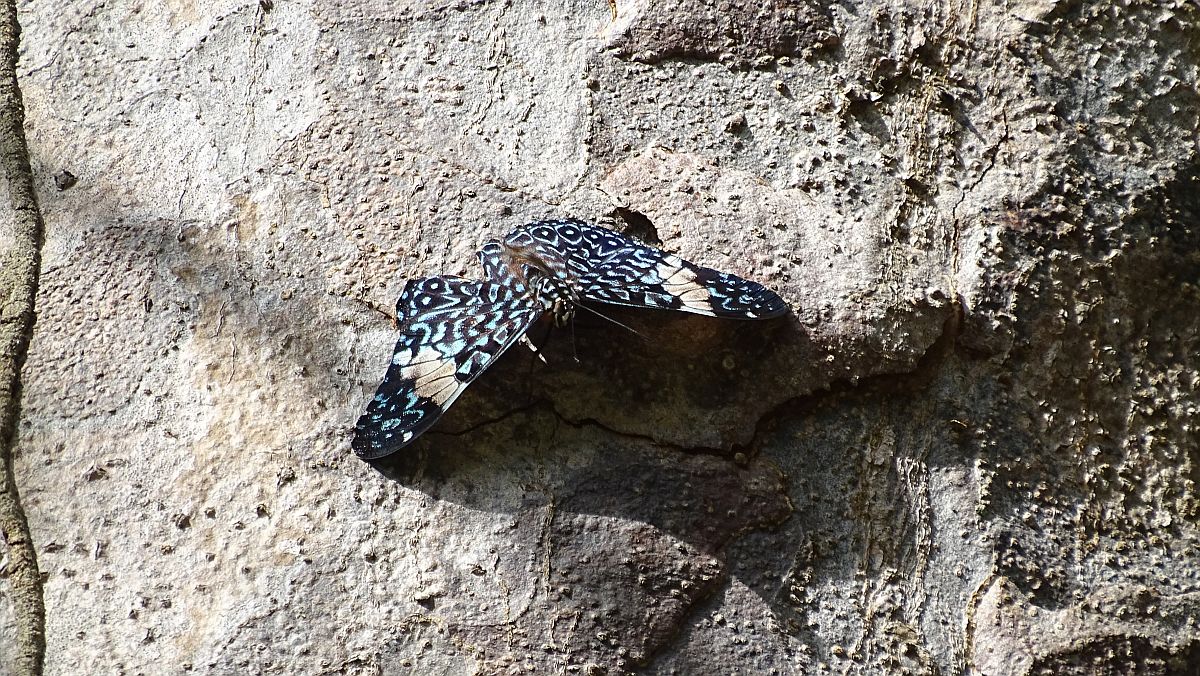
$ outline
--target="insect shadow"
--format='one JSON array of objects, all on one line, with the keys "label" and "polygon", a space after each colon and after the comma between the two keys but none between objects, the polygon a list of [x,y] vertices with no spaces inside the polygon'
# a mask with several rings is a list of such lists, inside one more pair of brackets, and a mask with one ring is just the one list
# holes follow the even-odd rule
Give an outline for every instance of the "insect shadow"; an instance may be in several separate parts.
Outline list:
[{"label": "insect shadow", "polygon": [[[505,355],[473,385],[435,427],[402,451],[369,463],[386,478],[435,499],[477,510],[517,514],[550,504],[565,514],[585,514],[643,523],[712,555],[740,532],[778,523],[790,513],[782,475],[771,460],[755,457],[734,459],[737,448],[692,448],[661,440],[673,432],[702,427],[726,406],[769,384],[761,371],[751,368],[751,376],[726,368],[732,353],[738,363],[770,363],[781,350],[779,336],[787,333],[787,321],[766,330],[758,323],[754,331],[730,330],[730,322],[634,310],[620,310],[614,315],[649,338],[637,341],[626,330],[599,319],[580,319],[573,347],[569,330],[555,333],[539,347],[548,365],[524,349]],[[646,379],[648,370],[655,370],[654,388],[635,390],[629,383]],[[577,393],[569,401],[555,395],[567,390]],[[703,354],[695,355],[696,346],[705,346]]]},{"label": "insect shadow", "polygon": [[518,345],[483,374],[431,430],[405,449],[370,463],[389,478],[405,483],[418,478],[447,477],[504,462],[505,453],[523,457],[544,434],[538,427],[589,425],[606,434],[645,439],[660,446],[673,446],[728,459],[739,450],[735,442],[720,443],[719,438],[738,439],[761,411],[762,393],[785,389],[782,382],[788,370],[781,364],[791,359],[803,337],[786,318],[770,322],[734,322],[684,314],[609,306],[602,308],[606,318],[579,312],[573,329],[554,329],[538,326],[530,331],[539,354]]}]

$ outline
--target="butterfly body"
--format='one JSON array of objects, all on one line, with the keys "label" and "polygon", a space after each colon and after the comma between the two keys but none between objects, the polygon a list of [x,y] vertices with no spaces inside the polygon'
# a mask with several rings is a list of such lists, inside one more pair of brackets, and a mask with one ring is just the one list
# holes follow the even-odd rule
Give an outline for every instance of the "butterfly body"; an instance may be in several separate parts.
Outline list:
[{"label": "butterfly body", "polygon": [[774,292],[754,282],[694,264],[601,227],[575,220],[536,221],[485,243],[477,254],[487,279],[478,281],[446,276],[410,280],[396,303],[401,334],[387,373],[356,427],[352,448],[363,459],[380,458],[402,448],[430,427],[476,377],[522,336],[540,317],[549,315],[559,328],[570,324],[579,305],[596,303],[674,310],[735,319],[766,319],[787,313],[787,306]]},{"label": "butterfly body", "polygon": [[538,280],[535,290],[536,295],[553,319],[555,326],[562,328],[569,325],[575,314],[575,309],[580,299],[568,283],[558,278],[541,276]]}]

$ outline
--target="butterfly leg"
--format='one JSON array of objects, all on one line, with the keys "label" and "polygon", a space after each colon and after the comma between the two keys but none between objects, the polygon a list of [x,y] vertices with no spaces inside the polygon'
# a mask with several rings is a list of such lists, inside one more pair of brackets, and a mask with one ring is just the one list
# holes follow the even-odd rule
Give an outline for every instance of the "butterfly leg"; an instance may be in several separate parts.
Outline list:
[{"label": "butterfly leg", "polygon": [[[520,339],[536,356],[542,363],[548,366],[548,362],[542,352],[529,337],[526,333]],[[531,359],[525,382],[527,387],[526,396],[526,406],[530,405],[533,400],[533,394],[532,390],[533,380],[532,375],[533,373],[534,363]],[[548,344],[548,340],[553,330],[553,324],[550,324],[542,335],[540,342],[544,345]]]},{"label": "butterfly leg", "polygon": [[541,352],[529,338],[527,334],[524,334],[519,340],[530,349],[539,360],[544,364],[548,364],[547,360]]}]

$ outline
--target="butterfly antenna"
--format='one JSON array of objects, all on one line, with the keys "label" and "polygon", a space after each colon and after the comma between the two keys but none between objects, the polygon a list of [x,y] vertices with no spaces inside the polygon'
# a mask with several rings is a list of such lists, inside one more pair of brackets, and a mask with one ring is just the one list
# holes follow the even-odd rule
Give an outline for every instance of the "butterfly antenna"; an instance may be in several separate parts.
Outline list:
[{"label": "butterfly antenna", "polygon": [[[533,365],[537,359],[529,359],[529,369],[526,373],[526,407],[533,403]],[[528,336],[521,336],[521,337],[537,357],[541,358],[543,364],[546,360],[533,345],[533,341],[529,341]]]},{"label": "butterfly antenna", "polygon": [[649,342],[646,336],[631,327],[612,318],[590,307],[583,305],[577,305],[576,307],[583,308],[604,319],[633,333],[643,340]]},{"label": "butterfly antenna", "polygon": [[358,298],[354,298],[354,300],[363,305],[367,308],[390,320],[393,329],[399,329],[400,325],[400,319],[396,316],[369,300]]}]

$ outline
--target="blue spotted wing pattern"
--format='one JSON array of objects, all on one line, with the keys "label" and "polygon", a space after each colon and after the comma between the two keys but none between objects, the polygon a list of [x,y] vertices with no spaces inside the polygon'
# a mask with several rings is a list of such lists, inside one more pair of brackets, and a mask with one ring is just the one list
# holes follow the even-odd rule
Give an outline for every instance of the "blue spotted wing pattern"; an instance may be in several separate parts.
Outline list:
[{"label": "blue spotted wing pattern", "polygon": [[469,384],[522,335],[543,312],[543,307],[536,299],[509,286],[483,281],[472,281],[454,277],[432,277],[409,281],[397,302],[397,316],[402,332],[383,382],[357,423],[352,447],[361,458],[372,459],[387,455],[409,443],[433,424]]},{"label": "blue spotted wing pattern", "polygon": [[640,307],[669,309],[726,318],[763,319],[784,315],[788,309],[780,297],[762,285],[731,274],[695,265],[676,256],[636,242],[608,229],[575,220],[558,220],[532,223],[512,231],[504,240],[502,249],[491,243],[494,251],[510,250],[573,286],[580,300]]},{"label": "blue spotted wing pattern", "polygon": [[750,280],[693,264],[671,254],[635,242],[613,231],[578,220],[539,221],[515,229],[501,240],[488,240],[477,254],[487,281],[473,281],[455,277],[432,277],[409,281],[397,302],[397,316],[402,332],[383,382],[356,425],[352,448],[364,459],[380,458],[402,448],[434,424],[465,388],[544,315],[551,315],[558,326],[568,325],[578,304],[591,302],[676,310],[726,318],[763,319],[784,315],[788,307],[774,292]]},{"label": "blue spotted wing pattern", "polygon": [[504,246],[500,240],[493,239],[487,241],[477,253],[477,257],[484,271],[486,278],[490,281],[511,287],[522,293],[528,292],[527,274],[523,274],[525,270],[516,268],[509,264],[509,259]]}]

